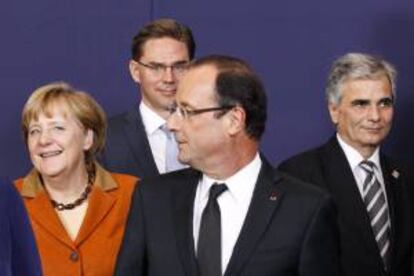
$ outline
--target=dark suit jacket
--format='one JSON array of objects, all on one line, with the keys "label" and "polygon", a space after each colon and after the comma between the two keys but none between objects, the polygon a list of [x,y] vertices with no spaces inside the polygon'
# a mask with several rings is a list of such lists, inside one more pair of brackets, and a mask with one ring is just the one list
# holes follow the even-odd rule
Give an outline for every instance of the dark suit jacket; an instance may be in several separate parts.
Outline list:
[{"label": "dark suit jacket", "polygon": [[42,275],[40,261],[31,227],[22,200],[12,184],[6,181],[1,181],[0,184],[0,275],[5,276],[18,276],[22,275],[33,276],[38,276]]},{"label": "dark suit jacket", "polygon": [[[321,187],[330,193],[336,205],[338,213],[338,223],[340,232],[341,248],[341,262],[344,275],[355,276],[367,276],[390,275],[400,276],[409,275],[409,260],[412,241],[411,217],[406,184],[403,180],[404,176],[400,170],[387,158],[381,154],[380,160],[385,183],[391,222],[391,251],[392,257],[391,266],[387,274],[384,270],[379,252],[370,224],[368,215],[350,167],[345,155],[338,143],[336,137],[332,137],[329,142],[320,147],[295,156],[284,162],[280,165],[279,169]],[[396,177],[397,170],[400,176]]]},{"label": "dark suit jacket", "polygon": [[[331,276],[336,275],[339,266],[336,221],[335,213],[329,197],[318,189],[275,172],[264,160],[247,215],[239,237],[224,275],[228,276],[233,275],[270,275]],[[116,267],[116,275],[122,276],[135,275],[167,275],[171,276],[198,275],[194,246],[192,225],[193,221],[193,206],[196,190],[201,173],[192,169],[186,169],[142,181],[135,192],[126,231]]]},{"label": "dark suit jacket", "polygon": [[115,172],[133,175],[142,178],[154,175],[158,175],[159,173],[154,160],[139,110],[138,106],[136,106],[128,112],[117,115],[108,120],[108,125],[105,148],[101,157],[100,160],[103,166],[110,171]]}]

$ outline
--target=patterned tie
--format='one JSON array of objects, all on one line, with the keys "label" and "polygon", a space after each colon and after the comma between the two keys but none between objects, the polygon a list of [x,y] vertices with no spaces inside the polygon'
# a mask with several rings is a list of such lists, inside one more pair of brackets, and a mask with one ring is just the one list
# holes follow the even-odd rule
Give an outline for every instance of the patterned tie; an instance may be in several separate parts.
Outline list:
[{"label": "patterned tie", "polygon": [[390,222],[388,208],[384,192],[377,178],[374,173],[375,164],[370,161],[364,161],[360,163],[360,167],[366,172],[366,177],[363,184],[363,198],[370,220],[372,228],[385,268],[387,269],[390,259]]},{"label": "patterned tie", "polygon": [[172,132],[169,130],[166,124],[165,123],[162,127],[161,125],[161,129],[165,134],[167,139],[166,146],[165,167],[165,172],[168,172],[178,170],[186,167],[187,166],[179,162],[177,158],[178,156],[178,148],[177,143]]},{"label": "patterned tie", "polygon": [[200,227],[197,250],[197,258],[199,270],[201,276],[222,276],[221,265],[221,219],[220,208],[216,199],[228,188],[225,184],[220,184],[214,183],[211,187],[209,193],[209,198],[206,206],[203,212]]}]

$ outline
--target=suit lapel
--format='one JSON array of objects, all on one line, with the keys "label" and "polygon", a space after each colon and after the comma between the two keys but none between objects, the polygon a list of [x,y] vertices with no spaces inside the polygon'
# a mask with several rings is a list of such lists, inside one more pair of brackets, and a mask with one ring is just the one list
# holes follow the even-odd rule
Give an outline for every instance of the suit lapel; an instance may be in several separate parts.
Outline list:
[{"label": "suit lapel", "polygon": [[116,191],[118,184],[114,180],[110,174],[97,164],[95,164],[96,169],[96,173],[95,180],[88,202],[89,204],[81,227],[75,241],[77,245],[81,244],[99,225],[106,216],[114,206],[117,199],[117,195]]},{"label": "suit lapel", "polygon": [[133,154],[137,162],[140,172],[142,166],[145,175],[140,175],[140,179],[151,175],[155,175],[159,174],[159,173],[154,160],[146,133],[138,107],[136,107],[128,113],[126,118],[127,122],[124,130],[126,134],[128,142],[131,148]]},{"label": "suit lapel", "polygon": [[26,201],[27,208],[32,219],[42,228],[56,238],[71,248],[82,243],[96,228],[102,220],[112,208],[116,201],[116,196],[110,194],[104,191],[116,189],[117,185],[114,181],[109,173],[103,170],[100,166],[96,164],[97,169],[96,178],[93,188],[89,197],[89,205],[86,214],[79,232],[74,243],[68,235],[58,216],[53,208],[47,195],[40,183],[40,179],[37,173],[33,170],[24,180],[24,188],[23,194],[31,195],[31,200]]},{"label": "suit lapel", "polygon": [[66,232],[57,214],[54,209],[46,192],[43,187],[38,173],[33,169],[23,180],[22,188],[21,192],[22,196],[26,198],[25,203],[27,209],[31,220],[33,220],[34,224],[41,228],[63,244],[71,248],[74,248],[74,244]]},{"label": "suit lapel", "polygon": [[99,225],[112,208],[116,202],[116,198],[101,190],[101,188],[95,186],[90,194],[89,203],[85,217],[75,242],[78,245],[82,243]]},{"label": "suit lapel", "polygon": [[[405,200],[399,197],[404,193],[402,185],[403,184],[400,178],[400,173],[398,169],[392,164],[385,157],[381,155],[381,167],[383,175],[387,197],[388,204],[391,223],[391,256],[395,256],[399,250],[400,246],[402,245],[401,242],[404,239],[401,227],[404,223],[403,221],[404,219],[401,215],[403,207],[405,206],[399,207]],[[395,262],[391,262],[391,266],[392,264]]]},{"label": "suit lapel", "polygon": [[172,212],[177,242],[177,246],[181,261],[187,275],[197,275],[197,268],[194,245],[193,232],[193,208],[197,185],[201,175],[199,172],[192,170],[186,170],[187,175],[185,183],[170,183],[175,189],[179,189],[181,191],[173,191],[173,198],[172,203],[173,207]]},{"label": "suit lapel", "polygon": [[360,235],[359,239],[364,246],[368,248],[368,252],[377,252],[376,257],[377,261],[382,263],[378,248],[371,227],[370,222],[365,205],[362,199],[353,174],[345,155],[343,151],[340,147],[335,137],[333,137],[323,149],[323,168],[331,195],[332,195],[337,205],[339,212],[339,222],[347,226],[348,230],[353,232],[356,236]]},{"label": "suit lapel", "polygon": [[27,201],[26,205],[31,218],[37,225],[61,242],[70,248],[74,248],[74,244],[66,232],[51,204],[50,201],[45,192],[40,192],[31,200]]},{"label": "suit lapel", "polygon": [[264,234],[283,195],[283,192],[275,184],[281,179],[275,173],[272,167],[262,157],[263,163],[256,185],[250,206],[246,218],[235,246],[230,260],[226,270],[225,275],[239,275],[241,270],[246,262],[254,251],[261,238]]}]

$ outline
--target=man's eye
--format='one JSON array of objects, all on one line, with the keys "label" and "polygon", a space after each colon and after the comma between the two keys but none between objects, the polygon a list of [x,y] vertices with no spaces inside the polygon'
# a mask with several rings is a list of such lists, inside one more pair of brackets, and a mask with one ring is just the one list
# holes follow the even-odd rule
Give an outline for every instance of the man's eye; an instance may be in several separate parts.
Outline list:
[{"label": "man's eye", "polygon": [[192,111],[187,109],[188,108],[178,108],[180,109],[180,113],[185,117],[189,117],[187,116],[191,115]]},{"label": "man's eye", "polygon": [[356,100],[352,102],[352,106],[359,107],[364,107],[368,105],[369,103],[368,101],[364,100]]},{"label": "man's eye", "polygon": [[385,99],[384,99],[380,101],[379,106],[384,107],[392,107],[393,105],[393,100],[389,98]]},{"label": "man's eye", "polygon": [[181,72],[185,70],[186,70],[187,66],[186,64],[178,64],[173,66],[174,70]]},{"label": "man's eye", "polygon": [[164,67],[165,66],[158,64],[154,64],[156,65],[152,65],[153,70],[156,71],[162,71]]}]

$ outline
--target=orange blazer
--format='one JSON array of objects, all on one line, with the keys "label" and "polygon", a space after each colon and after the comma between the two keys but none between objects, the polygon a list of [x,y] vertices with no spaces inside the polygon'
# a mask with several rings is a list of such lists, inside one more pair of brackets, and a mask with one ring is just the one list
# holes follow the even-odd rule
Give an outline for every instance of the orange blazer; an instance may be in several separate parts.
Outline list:
[{"label": "orange blazer", "polygon": [[75,240],[71,240],[50,201],[41,183],[39,175],[36,170],[32,170],[25,178],[16,180],[15,184],[23,197],[31,222],[40,254],[43,271],[45,276],[100,276],[113,275],[116,259],[124,233],[132,195],[137,178],[122,174],[111,174],[96,164],[96,178],[89,198],[87,211],[81,227]]}]

